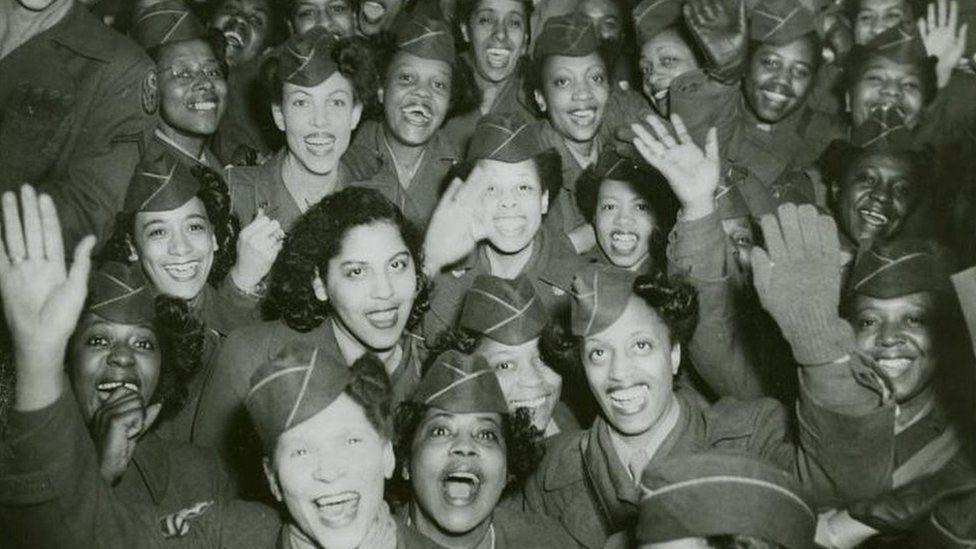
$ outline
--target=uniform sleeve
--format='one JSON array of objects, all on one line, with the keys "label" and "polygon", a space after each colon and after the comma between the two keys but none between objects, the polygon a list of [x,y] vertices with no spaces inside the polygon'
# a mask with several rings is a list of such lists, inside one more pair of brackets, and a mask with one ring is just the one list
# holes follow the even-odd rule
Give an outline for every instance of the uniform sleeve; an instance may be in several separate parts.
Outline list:
[{"label": "uniform sleeve", "polygon": [[125,193],[141,153],[142,137],[154,126],[154,119],[143,111],[141,103],[141,82],[152,66],[148,57],[127,57],[115,62],[106,69],[107,79],[103,86],[94,94],[94,103],[89,106],[87,116],[79,121],[85,128],[69,161],[66,177],[42,181],[39,189],[51,195],[57,207],[65,238],[65,250],[71,250],[86,234],[94,234],[98,239],[98,247],[110,236],[116,213],[122,209]]},{"label": "uniform sleeve", "polygon": [[207,324],[223,334],[228,334],[236,329],[261,321],[259,304],[262,296],[258,294],[247,293],[240,289],[233,281],[231,276],[227,274],[217,287],[207,312]]},{"label": "uniform sleeve", "polygon": [[699,318],[688,347],[689,354],[696,370],[718,397],[731,396],[743,399],[756,398],[764,395],[762,380],[749,353],[746,338],[736,313],[734,282],[726,269],[729,258],[725,234],[721,226],[718,213],[714,212],[707,217],[691,221],[679,221],[670,235],[668,248],[669,268],[673,274],[685,277],[698,293]]}]

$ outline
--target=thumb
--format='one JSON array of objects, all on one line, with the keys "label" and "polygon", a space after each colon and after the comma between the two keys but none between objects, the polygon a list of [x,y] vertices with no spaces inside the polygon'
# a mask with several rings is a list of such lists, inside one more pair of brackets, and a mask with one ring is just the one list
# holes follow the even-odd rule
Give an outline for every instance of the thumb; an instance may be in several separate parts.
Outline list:
[{"label": "thumb", "polygon": [[92,235],[88,235],[76,246],[73,255],[73,260],[68,274],[68,278],[72,286],[76,285],[86,289],[91,267],[91,257],[92,251],[96,242],[96,237]]}]

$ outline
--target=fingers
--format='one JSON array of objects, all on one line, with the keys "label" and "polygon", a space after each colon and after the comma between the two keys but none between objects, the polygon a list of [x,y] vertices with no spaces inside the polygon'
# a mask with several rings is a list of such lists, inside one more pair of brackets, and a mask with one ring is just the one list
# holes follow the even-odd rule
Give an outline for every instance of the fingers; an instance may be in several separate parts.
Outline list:
[{"label": "fingers", "polygon": [[146,408],[145,419],[143,423],[142,433],[144,433],[150,429],[155,422],[162,410],[162,403],[155,403]]},{"label": "fingers", "polygon": [[768,287],[773,261],[764,249],[758,246],[753,248],[750,254],[750,262],[752,266],[753,278],[753,283],[759,295],[763,296],[764,288]]},{"label": "fingers", "polygon": [[657,159],[664,154],[665,150],[664,146],[641,124],[632,124],[630,129],[635,133],[635,137],[632,142],[647,162],[656,166]]},{"label": "fingers", "polygon": [[705,152],[705,156],[710,160],[719,161],[719,155],[720,153],[716,127],[711,127],[706,135]]},{"label": "fingers", "polygon": [[968,38],[968,23],[964,23],[964,24],[960,26],[957,36],[957,55],[962,56],[966,50]]},{"label": "fingers", "polygon": [[672,135],[670,131],[666,128],[662,121],[656,117],[651,115],[646,117],[645,119],[654,131],[663,145],[669,149],[678,145],[678,143]]},{"label": "fingers", "polygon": [[26,258],[26,251],[16,195],[12,192],[5,192],[2,197],[3,227],[7,254],[11,261],[16,262]]},{"label": "fingers", "polygon": [[820,215],[818,210],[813,205],[807,204],[798,206],[797,211],[798,223],[804,252],[807,257],[819,257],[823,255],[823,247],[820,238]]},{"label": "fingers", "polygon": [[803,258],[805,254],[804,241],[800,224],[798,211],[796,205],[791,203],[787,203],[780,206],[777,211],[782,236],[786,246],[786,250],[792,260],[798,260]]},{"label": "fingers", "polygon": [[[766,251],[771,262],[787,259],[788,255],[785,244],[776,215],[772,214],[765,214],[760,219],[760,225],[762,230]],[[755,249],[759,248],[754,248],[753,254],[755,254]]]},{"label": "fingers", "polygon": [[[950,29],[954,31],[958,28],[958,3],[954,0],[949,3],[948,15],[946,23]],[[943,14],[946,11],[943,6]],[[942,0],[942,4],[946,3]]]},{"label": "fingers", "polygon": [[[89,235],[82,239],[75,248],[73,255],[73,259],[68,276],[72,284],[83,288],[87,288],[87,283],[91,268],[91,256],[96,240],[95,236]],[[80,295],[83,301],[86,291],[81,291]]]},{"label": "fingers", "polygon": [[41,217],[39,211],[36,193],[31,185],[25,185],[21,187],[21,210],[23,225],[24,237],[26,248],[27,259],[44,260],[44,249],[42,230]]},{"label": "fingers", "polygon": [[[685,125],[680,115],[673,113],[670,117],[678,143],[683,144],[692,143],[693,141],[689,134]],[[656,127],[654,131],[657,131]],[[662,129],[663,125],[661,125]]]},{"label": "fingers", "polygon": [[823,255],[828,257],[832,256],[837,258],[838,264],[842,264],[846,262],[841,252],[837,226],[832,217],[828,215],[821,215],[818,220],[819,224],[820,242]]},{"label": "fingers", "polygon": [[39,202],[44,243],[44,251],[47,258],[52,261],[64,263],[64,253],[62,233],[59,219],[55,205],[51,197],[46,194],[42,194],[39,199]]}]

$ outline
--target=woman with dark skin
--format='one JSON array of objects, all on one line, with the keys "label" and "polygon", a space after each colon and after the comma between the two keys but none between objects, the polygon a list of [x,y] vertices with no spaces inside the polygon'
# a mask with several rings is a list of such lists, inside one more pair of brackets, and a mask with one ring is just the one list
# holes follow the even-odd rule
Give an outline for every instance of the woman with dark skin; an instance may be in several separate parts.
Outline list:
[{"label": "woman with dark skin", "polygon": [[399,210],[375,190],[353,187],[326,197],[299,220],[289,235],[271,273],[265,306],[268,316],[273,319],[232,332],[216,360],[214,372],[204,391],[197,425],[202,443],[218,448],[233,464],[232,471],[248,480],[261,477],[246,476],[255,464],[256,445],[240,442],[248,429],[240,417],[240,409],[251,375],[264,357],[272,356],[294,341],[310,342],[348,365],[368,351],[380,357],[391,377],[396,402],[403,401],[417,383],[425,351],[419,339],[408,332],[424,306],[425,280],[421,273],[422,258],[419,235],[407,224]]}]

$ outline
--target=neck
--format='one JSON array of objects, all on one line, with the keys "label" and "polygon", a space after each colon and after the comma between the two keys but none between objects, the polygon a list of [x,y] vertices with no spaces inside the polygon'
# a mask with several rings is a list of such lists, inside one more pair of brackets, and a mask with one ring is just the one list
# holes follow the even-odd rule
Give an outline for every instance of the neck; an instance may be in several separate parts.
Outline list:
[{"label": "neck", "polygon": [[586,142],[580,142],[569,139],[563,138],[563,140],[568,150],[579,160],[587,160],[592,153],[594,145],[594,139]]},{"label": "neck", "polygon": [[310,202],[307,206],[316,203],[335,189],[338,177],[338,166],[327,174],[316,174],[308,171],[294,155],[289,151],[282,164],[282,178],[287,187],[297,190]]},{"label": "neck", "polygon": [[486,249],[486,253],[488,257],[491,274],[500,278],[513,279],[519,275],[531,257],[535,242],[531,241],[526,247],[521,250],[511,254],[507,254],[498,250],[489,243]]},{"label": "neck", "polygon": [[162,133],[180,149],[185,153],[195,159],[199,159],[203,153],[207,138],[207,136],[202,136],[185,132],[173,127],[166,123],[161,121],[159,128]]},{"label": "neck", "polygon": [[646,451],[648,456],[653,456],[661,444],[677,423],[680,412],[680,407],[674,393],[670,393],[670,400],[665,410],[657,422],[645,432],[633,435],[628,435],[614,431],[615,435],[628,446],[635,449],[642,449]]},{"label": "neck", "polygon": [[482,93],[482,102],[480,110],[482,114],[487,114],[492,108],[502,87],[507,81],[495,82],[490,81],[484,78],[475,69],[475,80]]},{"label": "neck", "polygon": [[16,0],[8,0],[0,3],[0,60],[15,49],[35,36],[47,30],[62,20],[74,5],[74,0],[57,0],[46,8],[39,10],[31,10],[24,7]]},{"label": "neck", "polygon": [[397,344],[388,349],[375,349],[369,348],[361,343],[341,322],[334,320],[332,322],[333,329],[339,349],[347,363],[351,365],[358,359],[369,351],[386,364],[397,350]]},{"label": "neck", "polygon": [[424,151],[426,144],[418,145],[408,145],[403,143],[394,136],[387,126],[384,125],[384,133],[386,142],[397,163],[403,168],[408,168],[414,166]]},{"label": "neck", "polygon": [[490,515],[469,532],[458,534],[443,531],[419,509],[419,506],[414,503],[410,505],[410,517],[414,526],[423,534],[445,549],[474,549],[480,546],[490,533],[491,521]]},{"label": "neck", "polygon": [[930,385],[914,396],[903,402],[899,403],[897,421],[898,425],[906,425],[911,423],[917,419],[920,414],[927,410],[934,398],[934,390]]},{"label": "neck", "polygon": [[317,544],[302,532],[299,527],[293,524],[289,524],[287,529],[288,533],[288,536],[292,549],[319,549],[319,545]]}]

